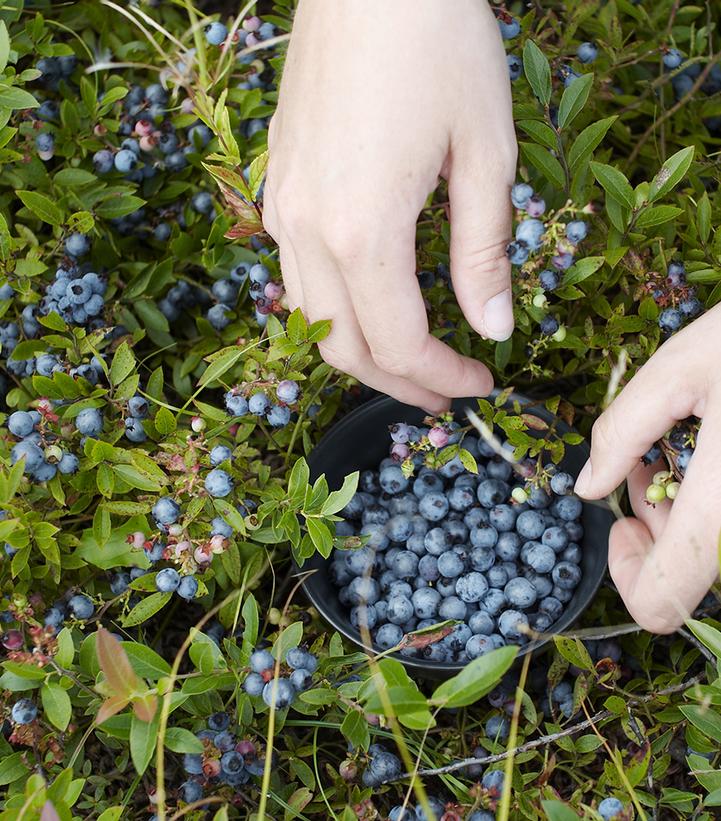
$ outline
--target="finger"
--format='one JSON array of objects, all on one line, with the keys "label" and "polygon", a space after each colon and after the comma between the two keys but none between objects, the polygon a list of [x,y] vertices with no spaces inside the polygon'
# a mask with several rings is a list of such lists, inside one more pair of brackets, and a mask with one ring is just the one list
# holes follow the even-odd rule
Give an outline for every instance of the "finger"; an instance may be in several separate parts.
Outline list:
[{"label": "finger", "polygon": [[652,444],[660,438],[679,420],[692,415],[701,415],[704,380],[696,379],[686,348],[676,337],[666,344],[642,367],[594,424],[590,458],[579,475],[575,489],[579,495],[590,499],[603,497],[613,491],[633,469]]},{"label": "finger", "polygon": [[[449,195],[451,212],[451,270],[455,294],[469,323],[484,337],[500,341],[510,338],[514,325],[511,284],[511,267],[505,250],[512,233],[512,214],[510,191],[514,179],[516,155],[509,94],[507,114],[502,110],[494,116],[508,119],[507,128],[501,128],[500,149],[489,153],[487,145],[479,139],[480,130],[467,138],[462,137],[450,147]],[[508,85],[507,76],[498,80],[497,86],[500,90]]]},{"label": "finger", "polygon": [[383,239],[378,242],[368,241],[340,257],[339,262],[357,318],[376,366],[388,374],[399,377],[446,397],[485,396],[493,389],[493,379],[487,368],[479,362],[460,355],[429,333],[427,314],[415,273],[415,222],[402,229],[382,232]]},{"label": "finger", "polygon": [[665,527],[653,546],[640,562],[641,551],[625,538],[614,549],[612,572],[620,593],[633,616],[642,626],[654,632],[670,632],[681,624],[698,604],[718,575],[718,541],[721,530],[721,487],[709,478],[715,476],[721,455],[721,438],[718,433],[721,422],[721,396],[709,400],[709,408],[699,434],[696,450],[669,514]]},{"label": "finger", "polygon": [[265,231],[278,243],[282,278],[287,297],[289,308],[293,310],[298,307],[304,309],[303,290],[293,246],[281,223],[274,199],[270,191],[266,187],[266,194],[264,198],[263,219]]},{"label": "finger", "polygon": [[403,403],[420,407],[435,415],[447,411],[450,404],[446,397],[403,378],[386,373],[375,364],[354,312],[350,297],[344,281],[331,260],[324,254],[322,249],[305,244],[297,253],[299,269],[305,275],[304,292],[310,322],[322,319],[332,319],[332,328],[328,337],[318,345],[325,361],[337,370],[350,374],[367,386],[393,397]]}]

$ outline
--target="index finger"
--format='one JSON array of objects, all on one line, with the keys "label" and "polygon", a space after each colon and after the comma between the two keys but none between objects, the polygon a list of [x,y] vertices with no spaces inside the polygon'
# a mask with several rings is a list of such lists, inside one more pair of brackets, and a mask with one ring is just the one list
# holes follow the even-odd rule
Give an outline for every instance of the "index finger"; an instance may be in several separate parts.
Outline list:
[{"label": "index finger", "polygon": [[489,371],[482,363],[457,353],[430,333],[426,310],[415,273],[415,222],[400,230],[384,231],[381,242],[367,242],[353,254],[337,261],[349,290],[355,312],[375,363],[385,372],[405,379],[447,397],[487,396],[493,388],[493,379]]}]

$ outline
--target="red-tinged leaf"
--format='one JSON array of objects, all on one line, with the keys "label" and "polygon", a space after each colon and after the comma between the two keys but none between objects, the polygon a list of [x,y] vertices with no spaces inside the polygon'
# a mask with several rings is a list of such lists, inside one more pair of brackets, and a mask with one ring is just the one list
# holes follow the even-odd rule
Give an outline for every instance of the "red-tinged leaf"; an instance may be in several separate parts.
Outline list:
[{"label": "red-tinged leaf", "polygon": [[141,689],[141,682],[135,673],[125,652],[119,641],[112,636],[107,630],[101,627],[98,631],[96,646],[99,665],[104,674],[109,689],[112,695],[123,697],[127,700],[136,692]]},{"label": "red-tinged leaf", "polygon": [[400,646],[418,649],[422,649],[443,639],[454,631],[456,624],[451,624],[424,632],[413,633],[404,635]]},{"label": "red-tinged leaf", "polygon": [[232,190],[237,189],[243,197],[251,200],[251,193],[250,188],[243,176],[236,171],[223,166],[213,165],[203,163],[204,168],[215,178],[221,188],[228,187]]},{"label": "red-tinged leaf", "polygon": [[39,821],[61,821],[60,817],[51,801],[47,800],[43,806],[40,817]]},{"label": "red-tinged leaf", "polygon": [[521,416],[524,422],[529,429],[539,431],[544,431],[548,429],[548,424],[542,419],[530,413],[523,413]]},{"label": "red-tinged leaf", "polygon": [[96,723],[99,725],[114,715],[123,710],[130,700],[125,697],[121,696],[113,696],[105,700],[97,712],[96,719]]},{"label": "red-tinged leaf", "polygon": [[245,237],[256,235],[262,233],[264,229],[261,221],[258,219],[256,223],[248,222],[239,222],[224,234],[225,239],[241,239]]},{"label": "red-tinged leaf", "polygon": [[138,719],[147,722],[152,721],[157,710],[157,699],[155,695],[150,692],[133,700],[133,709]]}]

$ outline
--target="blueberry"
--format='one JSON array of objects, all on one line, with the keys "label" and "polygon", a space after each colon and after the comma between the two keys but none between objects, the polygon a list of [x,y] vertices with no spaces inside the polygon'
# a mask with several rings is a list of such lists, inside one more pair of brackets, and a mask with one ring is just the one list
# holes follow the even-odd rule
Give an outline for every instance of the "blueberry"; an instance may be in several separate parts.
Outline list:
[{"label": "blueberry", "polygon": [[202,799],[204,793],[202,785],[198,781],[187,780],[180,785],[179,790],[182,797],[182,800],[189,804],[196,802]]},{"label": "blueberry", "polygon": [[233,391],[229,391],[225,395],[224,399],[226,410],[233,416],[237,417],[246,415],[249,411],[249,403],[242,395],[233,393]]},{"label": "blueberry", "polygon": [[183,768],[186,773],[193,775],[201,775],[203,771],[202,766],[202,754],[188,754],[183,755]]},{"label": "blueberry", "polygon": [[499,533],[511,531],[514,529],[518,513],[515,508],[507,504],[494,506],[490,511],[489,516],[489,522]]},{"label": "blueberry", "polygon": [[111,579],[110,584],[111,592],[115,595],[120,595],[126,591],[130,582],[129,574],[125,573],[115,573]]},{"label": "blueberry", "polygon": [[509,579],[506,569],[501,565],[495,565],[487,571],[486,578],[490,587],[499,588],[504,588]]},{"label": "blueberry", "polygon": [[208,473],[205,480],[204,486],[209,495],[215,498],[222,498],[229,495],[233,488],[233,481],[230,475],[226,471],[216,468]]},{"label": "blueberry", "polygon": [[424,537],[424,545],[429,554],[437,557],[441,555],[449,549],[451,544],[447,531],[439,527],[428,530]]},{"label": "blueberry", "polygon": [[679,67],[683,61],[683,54],[677,49],[670,47],[663,56],[662,60],[665,67],[670,70],[673,70]]},{"label": "blueberry", "polygon": [[375,550],[365,546],[361,548],[353,550],[346,555],[345,559],[348,570],[355,575],[363,575],[369,572],[373,568],[375,557]]},{"label": "blueberry", "polygon": [[539,574],[550,573],[556,562],[556,555],[554,549],[547,545],[535,542],[528,552],[525,560],[528,565]]},{"label": "blueberry", "polygon": [[440,593],[434,589],[429,587],[425,587],[415,591],[411,598],[416,616],[421,619],[431,619],[436,617],[442,600]]},{"label": "blueberry", "polygon": [[114,165],[116,170],[122,173],[128,173],[137,165],[137,158],[135,153],[128,149],[121,149],[114,155]]},{"label": "blueberry", "polygon": [[604,821],[612,821],[624,811],[624,805],[620,800],[614,797],[608,797],[599,802],[598,811]]},{"label": "blueberry", "polygon": [[[420,514],[427,520],[431,522],[435,522],[439,521],[445,517],[449,509],[449,505],[447,497],[442,493],[434,491],[426,494],[420,499],[419,510]],[[382,474],[381,475],[381,484],[383,483]]]},{"label": "blueberry", "polygon": [[522,73],[522,68],[523,68],[521,59],[516,54],[507,54],[507,63],[510,79],[513,83],[520,78]]},{"label": "blueberry", "polygon": [[270,401],[265,393],[259,392],[250,397],[248,401],[248,409],[251,414],[258,416],[265,415],[270,405]]},{"label": "blueberry", "polygon": [[703,311],[703,307],[700,301],[695,297],[689,297],[679,303],[679,308],[683,316],[688,319],[697,316]]},{"label": "blueberry", "polygon": [[223,44],[228,34],[228,29],[223,23],[216,21],[206,27],[205,32],[205,36],[207,41],[210,45],[219,46]]},{"label": "blueberry", "polygon": [[34,429],[35,424],[30,413],[23,411],[16,411],[10,415],[7,424],[9,430],[15,437],[23,438],[30,435]]},{"label": "blueberry", "polygon": [[233,534],[233,529],[222,517],[218,516],[212,519],[211,524],[211,535],[221,535],[227,538],[231,538]]},{"label": "blueberry", "polygon": [[498,479],[485,479],[479,485],[477,491],[477,497],[481,506],[489,510],[507,501],[510,496],[510,487],[506,482]]},{"label": "blueberry", "polygon": [[575,543],[571,543],[561,552],[561,557],[563,561],[571,562],[576,564],[580,564],[582,557],[582,551],[580,546]]},{"label": "blueberry", "polygon": [[161,569],[157,574],[155,580],[155,584],[158,591],[163,592],[175,592],[179,587],[181,579],[180,574],[173,568],[168,568]]},{"label": "blueberry", "polygon": [[152,515],[156,523],[160,525],[168,525],[176,523],[180,515],[180,508],[179,504],[169,497],[162,497],[156,501],[152,509]]},{"label": "blueberry", "polygon": [[497,742],[504,742],[508,737],[510,726],[508,721],[505,716],[497,715],[493,715],[488,718],[484,727],[486,737]]},{"label": "blueberry", "polygon": [[292,404],[297,401],[300,393],[300,389],[297,382],[285,379],[279,382],[276,389],[276,393],[278,400],[287,404]]},{"label": "blueberry", "polygon": [[[350,601],[353,605],[368,604],[375,604],[378,600],[380,596],[380,587],[378,583],[375,579],[365,576],[359,576],[352,579],[348,587],[348,593]],[[303,661],[297,666],[304,666]]]},{"label": "blueberry", "polygon": [[448,499],[450,507],[454,510],[464,512],[471,508],[476,503],[476,495],[471,487],[455,486],[448,492]]},{"label": "blueberry", "polygon": [[252,672],[261,673],[274,668],[275,664],[275,660],[270,651],[262,649],[254,651],[249,658],[249,665]]},{"label": "blueberry", "polygon": [[259,673],[251,672],[246,677],[243,683],[243,688],[248,695],[255,696],[261,696],[265,685],[265,681]]},{"label": "blueberry", "polygon": [[491,793],[495,797],[500,797],[503,790],[505,775],[503,770],[487,770],[481,781],[482,787]]},{"label": "blueberry", "polygon": [[542,245],[542,239],[546,229],[543,222],[534,218],[526,218],[516,227],[515,238],[517,243],[522,243],[531,251],[539,251]]},{"label": "blueberry", "polygon": [[686,447],[679,452],[676,458],[676,464],[679,471],[684,475],[694,454],[694,449]]},{"label": "blueberry", "polygon": [[[521,539],[517,533],[513,532],[504,532],[499,535],[497,543],[495,547],[495,551],[499,558],[505,561],[515,561],[519,556],[522,544]],[[473,561],[473,553],[471,557]]]},{"label": "blueberry", "polygon": [[449,550],[438,557],[438,569],[441,575],[447,578],[455,578],[461,575],[465,569],[465,564],[463,560],[454,550]]},{"label": "blueberry", "polygon": [[488,613],[480,609],[471,615],[468,621],[468,625],[473,633],[486,636],[492,634],[495,628],[495,621]]},{"label": "blueberry", "polygon": [[567,561],[561,561],[552,570],[552,578],[555,585],[564,590],[572,590],[579,584],[581,577],[581,571],[578,565]]},{"label": "blueberry", "polygon": [[506,599],[513,607],[524,609],[530,608],[535,602],[537,598],[537,593],[532,583],[523,577],[517,577],[510,580],[506,585],[503,592]]},{"label": "blueberry", "polygon": [[481,523],[478,527],[474,527],[470,532],[469,536],[471,545],[476,548],[494,548],[498,541],[498,531],[490,524]]},{"label": "blueberry", "polygon": [[53,134],[48,132],[40,132],[35,139],[35,143],[40,159],[44,160],[48,160],[52,158],[54,154],[54,146],[55,140]]},{"label": "blueberry", "polygon": [[103,418],[101,412],[95,408],[85,408],[79,412],[75,419],[75,425],[78,432],[86,436],[96,436],[102,431],[103,425]]},{"label": "blueberry", "polygon": [[527,261],[529,254],[528,246],[523,242],[519,241],[515,241],[508,244],[506,248],[506,254],[512,265],[522,265]]},{"label": "blueberry", "polygon": [[512,39],[518,36],[521,30],[520,22],[506,13],[505,18],[499,18],[498,21],[499,28],[503,39]]},{"label": "blueberry", "polygon": [[458,577],[456,584],[456,594],[463,602],[470,603],[478,602],[483,598],[489,587],[487,580],[481,573],[474,571]]},{"label": "blueberry", "polygon": [[463,621],[466,617],[468,609],[466,603],[454,595],[444,598],[439,607],[439,615],[442,620],[450,619],[454,620]]},{"label": "blueberry", "polygon": [[228,446],[222,445],[217,445],[211,449],[209,456],[211,465],[215,467],[221,464],[225,461],[230,460],[232,456],[232,451]]},{"label": "blueberry", "polygon": [[388,605],[387,618],[392,624],[403,625],[413,617],[414,613],[414,608],[410,598],[400,595],[391,595],[388,599]]},{"label": "blueberry", "polygon": [[553,506],[555,515],[566,522],[570,522],[580,518],[582,511],[582,502],[577,496],[566,496],[557,499]]},{"label": "blueberry", "polygon": [[124,423],[125,427],[125,434],[128,440],[135,443],[141,443],[148,439],[141,420],[131,417],[126,418]]},{"label": "blueberry", "polygon": [[419,499],[432,492],[439,492],[443,490],[443,481],[437,474],[430,472],[418,475],[413,484],[413,492]]},{"label": "blueberry", "polygon": [[422,579],[427,582],[434,582],[441,576],[438,566],[437,558],[432,555],[424,555],[419,559],[418,570],[419,574]]},{"label": "blueberry", "polygon": [[[402,767],[400,759],[392,753],[380,747],[380,745],[373,745],[376,749],[372,752],[372,756],[362,778],[363,785],[369,787],[379,786],[382,782],[396,777],[400,775],[402,771]],[[370,753],[373,748],[369,748]]]},{"label": "blueberry", "polygon": [[386,493],[393,495],[403,492],[408,486],[408,480],[404,475],[399,466],[391,465],[381,469],[379,476],[379,481],[382,488]]},{"label": "blueberry", "polygon": [[194,577],[189,575],[182,578],[177,588],[177,593],[182,599],[191,600],[196,596],[199,586],[197,579]]},{"label": "blueberry", "polygon": [[543,518],[539,512],[534,510],[527,510],[520,513],[516,522],[516,530],[521,537],[530,540],[537,539],[541,537],[546,528]]},{"label": "blueberry", "polygon": [[528,617],[524,614],[518,611],[512,610],[506,610],[500,616],[498,622],[500,632],[507,640],[516,641],[528,637],[523,628],[529,627]]},{"label": "blueberry", "polygon": [[519,209],[524,209],[528,201],[534,194],[533,188],[529,185],[525,183],[518,183],[513,186],[511,192],[511,199],[514,206]]},{"label": "blueberry", "polygon": [[588,231],[587,225],[584,221],[578,220],[569,222],[566,227],[566,237],[571,244],[576,245],[586,238]]},{"label": "blueberry", "polygon": [[672,262],[668,265],[667,274],[667,279],[672,288],[678,288],[686,283],[686,270],[684,264],[680,262]]},{"label": "blueberry", "polygon": [[577,56],[580,62],[584,64],[592,63],[596,60],[598,53],[598,49],[594,43],[590,42],[582,42],[577,49]]},{"label": "blueberry", "polygon": [[[295,690],[299,692],[308,689],[312,683],[312,673],[305,669],[299,668],[294,670],[290,677],[290,680]],[[368,608],[369,612],[373,608]]]},{"label": "blueberry", "polygon": [[476,547],[471,552],[469,556],[471,566],[475,572],[484,572],[488,570],[494,565],[496,556],[492,547]]},{"label": "blueberry", "polygon": [[16,444],[12,449],[11,454],[11,462],[13,465],[21,459],[25,458],[25,472],[31,472],[37,470],[44,462],[44,453],[36,443],[28,439],[24,439]]},{"label": "blueberry", "polygon": [[383,551],[389,546],[389,540],[387,535],[385,526],[377,524],[370,523],[364,525],[360,531],[360,535],[367,537],[366,545],[376,551]]},{"label": "blueberry", "polygon": [[264,687],[262,695],[263,700],[269,707],[274,703],[276,710],[281,710],[289,707],[295,697],[296,693],[294,686],[289,679],[280,678],[280,679],[269,681]]},{"label": "blueberry", "polygon": [[539,277],[539,282],[544,291],[551,291],[556,289],[560,283],[560,279],[558,273],[548,269],[547,269],[540,272]]},{"label": "blueberry", "polygon": [[508,603],[505,592],[491,587],[479,604],[479,608],[491,616],[496,616],[505,608]]},{"label": "blueberry", "polygon": [[94,610],[94,606],[91,599],[87,596],[83,594],[77,594],[72,597],[68,603],[68,608],[73,616],[80,620],[86,620],[92,617]]},{"label": "blueberry", "polygon": [[201,191],[194,194],[191,199],[191,206],[193,210],[200,214],[208,214],[212,211],[213,205],[213,201],[209,192]]},{"label": "blueberry", "polygon": [[658,323],[663,333],[669,335],[678,331],[683,323],[683,315],[680,310],[673,308],[667,308],[659,314]]},{"label": "blueberry", "polygon": [[13,722],[21,725],[28,724],[34,721],[37,716],[37,707],[30,699],[22,698],[13,704],[11,712],[11,717]]},{"label": "blueberry", "polygon": [[371,630],[378,624],[378,614],[375,606],[371,604],[362,604],[351,609],[349,615],[350,622],[354,628],[360,630],[362,627]]},{"label": "blueberry", "polygon": [[559,328],[559,322],[554,316],[546,315],[540,321],[539,325],[542,335],[551,336],[557,332]]},{"label": "blueberry", "polygon": [[403,637],[403,630],[397,625],[392,623],[388,623],[381,626],[376,632],[374,638],[375,642],[381,650],[387,650],[398,645],[401,641]]},{"label": "blueberry", "polygon": [[396,515],[389,519],[386,525],[386,531],[391,541],[397,543],[405,542],[409,539],[413,532],[413,526],[410,518],[404,515]]}]

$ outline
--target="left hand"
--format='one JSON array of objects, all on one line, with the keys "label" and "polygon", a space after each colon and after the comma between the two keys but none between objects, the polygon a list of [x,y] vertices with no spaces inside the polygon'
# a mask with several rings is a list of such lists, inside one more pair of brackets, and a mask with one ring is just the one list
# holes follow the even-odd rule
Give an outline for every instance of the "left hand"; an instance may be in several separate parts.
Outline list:
[{"label": "left hand", "polygon": [[[576,484],[576,492],[587,500],[604,498],[627,478],[629,496],[636,518],[625,518],[615,523],[610,533],[609,571],[632,617],[642,627],[654,633],[671,633],[686,620],[719,575],[719,535],[721,531],[721,370],[717,366],[714,353],[721,348],[721,306],[716,307],[668,340],[635,375],[593,426],[591,456]],[[660,463],[646,467],[640,460],[650,447],[679,421],[691,416],[703,418],[697,445],[675,501],[650,506],[645,500],[645,492],[655,472],[666,468]]]}]

